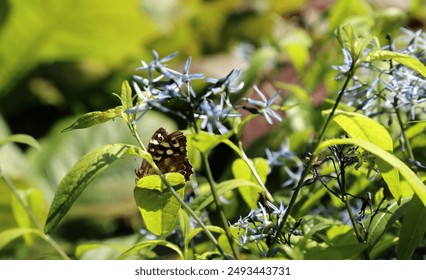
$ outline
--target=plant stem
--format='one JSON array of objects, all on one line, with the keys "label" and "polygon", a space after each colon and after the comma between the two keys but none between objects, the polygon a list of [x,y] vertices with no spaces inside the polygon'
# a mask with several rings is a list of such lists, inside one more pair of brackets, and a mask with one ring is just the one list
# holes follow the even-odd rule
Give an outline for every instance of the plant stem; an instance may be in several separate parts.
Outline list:
[{"label": "plant stem", "polygon": [[2,177],[13,194],[17,199],[20,204],[21,205],[33,224],[40,233],[40,236],[50,244],[57,252],[63,259],[67,260],[71,259],[68,256],[54,239],[44,233],[44,230],[42,225],[39,221],[35,216],[31,209],[28,207],[22,198],[19,194],[18,191],[9,177],[0,170],[0,177]]},{"label": "plant stem", "polygon": [[221,204],[219,196],[217,192],[216,184],[213,178],[209,162],[208,161],[207,155],[201,152],[201,156],[205,170],[207,174],[207,179],[209,183],[215,204],[219,213],[220,219],[222,223],[222,225],[226,233],[227,238],[233,252],[235,259],[239,259],[239,253],[236,247],[235,248],[235,243],[229,228],[227,219],[224,212],[222,202]]},{"label": "plant stem", "polygon": [[170,184],[165,177],[158,168],[159,167],[154,167],[161,179],[168,189],[186,211],[197,223],[202,229],[203,231],[211,242],[215,245],[221,254],[223,256],[226,258],[225,252],[223,250],[216,239],[206,226],[193,210],[188,206]]},{"label": "plant stem", "polygon": [[[403,121],[401,115],[401,111],[397,108],[395,108],[397,117],[398,123],[401,129],[401,133],[403,138],[404,143],[401,143],[401,148],[403,144],[404,145],[405,145],[408,156],[408,158],[414,162],[415,162],[415,157],[409,140],[405,132],[406,127],[405,126],[403,123]],[[420,179],[417,168],[414,170],[416,174]]]},{"label": "plant stem", "polygon": [[[315,155],[312,155],[306,165],[302,173],[297,185],[292,194],[287,210],[279,222],[279,227],[277,231],[280,234],[287,220],[295,205],[302,185],[309,172],[311,166],[315,159]],[[339,104],[344,92],[348,85],[354,72],[354,63],[352,67],[347,76],[343,86],[338,95],[331,112],[328,117],[318,137],[314,141],[311,149],[315,152],[326,131],[330,123]],[[276,235],[278,236],[271,240],[268,253],[268,257],[271,257],[274,251],[273,248],[278,238],[279,234]]]},{"label": "plant stem", "polygon": [[246,163],[254,176],[259,185],[260,185],[265,193],[266,197],[269,201],[274,202],[274,198],[273,197],[262,181],[257,172],[255,168],[250,160],[245,153],[242,145],[242,141],[240,139],[238,142],[239,151],[242,158]]}]

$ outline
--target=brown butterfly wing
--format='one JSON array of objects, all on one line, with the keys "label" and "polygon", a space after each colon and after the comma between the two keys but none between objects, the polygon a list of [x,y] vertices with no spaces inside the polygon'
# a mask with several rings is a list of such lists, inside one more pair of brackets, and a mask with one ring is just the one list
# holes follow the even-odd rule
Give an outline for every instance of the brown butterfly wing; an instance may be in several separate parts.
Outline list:
[{"label": "brown butterfly wing", "polygon": [[[176,131],[170,134],[163,128],[159,128],[154,134],[149,142],[147,150],[151,155],[155,163],[163,174],[171,172],[180,172],[184,177],[187,182],[193,173],[192,166],[188,159],[186,145],[187,141],[185,135],[180,131]],[[155,172],[149,163],[144,159],[140,169],[136,170],[136,175],[140,178],[149,175],[155,174]]]}]

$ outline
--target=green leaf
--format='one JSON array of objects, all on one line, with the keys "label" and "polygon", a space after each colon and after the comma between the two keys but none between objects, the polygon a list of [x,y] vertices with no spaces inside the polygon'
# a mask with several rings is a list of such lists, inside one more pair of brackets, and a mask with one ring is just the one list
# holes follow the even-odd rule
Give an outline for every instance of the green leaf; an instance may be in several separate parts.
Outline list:
[{"label": "green leaf", "polygon": [[[164,235],[175,229],[179,210],[181,206],[180,203],[167,188],[161,180],[159,176],[155,175],[151,176],[147,176],[148,179],[144,181],[143,178],[139,180],[137,186],[134,190],[134,195],[136,203],[139,209],[147,229],[154,234],[159,235]],[[165,176],[167,180],[171,185],[177,191],[182,199],[184,195],[184,189],[185,179],[183,175],[179,173],[167,173]]]},{"label": "green leaf", "polygon": [[36,150],[41,150],[41,148],[37,140],[35,139],[31,136],[23,134],[13,134],[15,135],[11,135],[4,138],[0,138],[0,147],[5,144],[8,143],[12,142],[26,144],[32,147],[38,149]]},{"label": "green leaf", "polygon": [[133,122],[134,118],[134,114],[127,114],[125,111],[133,107],[133,101],[132,90],[128,82],[129,81],[124,81],[121,86],[121,91],[120,95],[114,93],[112,94],[116,96],[120,99],[121,103],[121,106],[116,108],[119,108],[119,110],[116,110],[119,115],[128,123],[129,123]]},{"label": "green leaf", "polygon": [[386,208],[381,209],[378,214],[374,218],[369,228],[369,232],[368,236],[367,243],[371,251],[376,244],[382,236],[395,222],[398,219],[402,216],[405,210],[408,199],[402,199],[400,206],[396,201],[391,201]]},{"label": "green leaf", "polygon": [[413,190],[418,196],[424,205],[426,205],[426,187],[420,179],[416,175],[413,171],[400,160],[392,154],[369,142],[364,140],[358,139],[331,139],[323,142],[319,145],[314,154],[317,155],[323,150],[328,147],[334,145],[339,145],[348,144],[352,145],[359,146],[365,150],[375,155],[385,161],[391,166],[397,169],[402,176],[406,179],[410,186]]},{"label": "green leaf", "polygon": [[[145,189],[155,190],[162,191],[167,189],[161,179],[158,175],[149,175],[139,179],[136,186]],[[181,173],[175,172],[170,172],[172,173],[168,173],[164,174],[167,180],[170,184],[171,186],[175,186],[184,185],[185,183],[185,178]]]},{"label": "green leaf", "polygon": [[[219,196],[242,186],[249,188],[253,188],[257,192],[262,192],[263,190],[259,185],[250,181],[241,179],[234,179],[230,180],[224,181],[217,185],[217,192]],[[209,192],[197,196],[197,197],[192,201],[190,205],[193,210],[197,211],[201,211],[211,203],[213,202],[213,195]]]},{"label": "green leaf", "polygon": [[417,58],[406,54],[403,54],[385,50],[374,50],[364,57],[362,61],[363,62],[383,61],[392,59],[416,71],[422,75],[424,77],[426,77],[426,66],[421,63]]},{"label": "green leaf", "polygon": [[223,135],[217,135],[210,133],[202,131],[199,132],[195,134],[191,134],[187,135],[188,145],[192,145],[198,149],[201,153],[207,154],[215,147],[225,140],[232,136],[232,132],[229,132]]},{"label": "green leaf", "polygon": [[[347,49],[350,53],[355,62],[356,62],[373,38],[372,36],[366,36],[360,39],[355,33],[351,24],[345,24],[337,29],[337,38],[342,47]],[[339,3],[347,3],[353,1],[344,1],[344,0]]]},{"label": "green leaf", "polygon": [[[245,161],[241,159],[236,159],[232,165],[232,173],[236,179],[242,179],[247,180],[256,184],[257,182],[256,178],[252,173],[249,167]],[[239,190],[244,200],[248,205],[249,207],[253,208],[257,208],[257,202],[259,199],[259,191],[255,188],[240,186]],[[265,182],[270,169],[268,164],[266,160],[262,158],[256,158],[252,160],[253,165],[262,181],[264,184]]]},{"label": "green leaf", "polygon": [[133,107],[133,101],[132,90],[127,80],[122,83],[121,89],[121,93],[120,98],[122,103],[122,107],[124,111],[129,109],[129,108]]},{"label": "green leaf", "polygon": [[52,204],[50,208],[45,226],[45,233],[51,233],[70,208],[77,198],[94,178],[107,168],[115,161],[120,158],[125,154],[138,155],[147,155],[142,150],[135,146],[124,144],[109,144],[100,147],[90,152],[81,158],[67,173],[60,183],[56,191]]},{"label": "green leaf", "polygon": [[113,109],[109,109],[105,111],[98,111],[87,113],[81,116],[72,124],[68,127],[61,131],[63,132],[72,131],[70,130],[88,128],[92,126],[106,122],[113,119],[117,117],[121,117],[122,111],[122,107],[120,106]]},{"label": "green leaf", "polygon": [[89,251],[94,250],[101,248],[106,247],[115,251],[117,251],[120,253],[128,249],[128,245],[120,244],[110,244],[103,242],[105,243],[97,243],[83,244],[79,244],[76,248],[74,254],[77,259],[81,259],[85,253]]},{"label": "green leaf", "polygon": [[[44,217],[45,213],[45,202],[43,194],[40,189],[31,188],[24,190],[17,190],[26,207],[33,213],[35,217],[40,223]],[[35,226],[29,216],[27,212],[19,201],[15,196],[12,196],[11,202],[11,206],[14,218],[20,228],[34,228]],[[32,234],[27,234],[23,236],[25,241],[28,245],[32,244]]]},{"label": "green leaf", "polygon": [[410,259],[414,251],[419,245],[422,241],[426,232],[426,208],[415,194],[409,203],[408,201],[399,236],[399,241],[398,245],[397,258],[400,259]]},{"label": "green leaf", "polygon": [[0,232],[0,251],[8,244],[14,240],[22,236],[25,236],[29,234],[34,234],[42,238],[44,238],[44,236],[38,230],[31,228],[13,228]]},{"label": "green leaf", "polygon": [[132,247],[126,251],[121,254],[117,259],[121,260],[124,259],[129,256],[135,254],[137,254],[139,250],[140,250],[147,247],[163,246],[171,249],[178,253],[178,254],[181,259],[184,259],[182,252],[179,247],[173,243],[167,241],[161,240],[150,240],[148,241],[144,241]]},{"label": "green leaf", "polygon": [[[333,120],[353,138],[356,139],[366,140],[379,147],[391,153],[393,150],[393,141],[387,130],[380,124],[369,118],[363,115],[351,112],[347,112],[336,110]],[[383,178],[386,182],[390,191],[396,200],[401,200],[401,191],[400,180],[398,170],[392,167],[384,160],[378,158],[376,160],[376,164]],[[328,115],[332,111],[328,110],[323,112],[324,115]]]}]

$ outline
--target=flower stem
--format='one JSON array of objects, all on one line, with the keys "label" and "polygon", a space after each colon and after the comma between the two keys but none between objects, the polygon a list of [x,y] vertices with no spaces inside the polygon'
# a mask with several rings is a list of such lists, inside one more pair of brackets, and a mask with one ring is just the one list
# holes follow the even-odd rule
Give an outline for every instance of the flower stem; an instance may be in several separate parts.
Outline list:
[{"label": "flower stem", "polygon": [[207,176],[207,179],[209,183],[215,204],[218,210],[221,222],[226,234],[229,243],[235,258],[235,259],[239,259],[239,253],[236,247],[235,248],[235,243],[230,230],[229,228],[228,221],[226,217],[224,212],[222,203],[220,201],[219,194],[218,196],[216,184],[213,178],[213,177],[208,159],[206,154],[202,153],[201,152],[201,157],[204,165]]},{"label": "flower stem", "polygon": [[[313,162],[314,162],[315,157],[313,154],[309,159],[302,173],[297,185],[294,190],[291,196],[287,211],[285,213],[282,217],[279,222],[279,227],[277,231],[281,232],[286,222],[296,203],[300,190],[300,189],[308,174]],[[316,150],[325,133],[328,128],[329,124],[334,116],[334,114],[346,89],[353,75],[354,65],[352,65],[352,69],[349,72],[343,85],[337,97],[331,112],[328,117],[318,137],[314,140],[312,148],[313,151],[317,151]],[[268,257],[271,257],[274,251],[273,248],[278,239],[278,235],[273,239],[272,239],[270,244],[268,253]]]}]

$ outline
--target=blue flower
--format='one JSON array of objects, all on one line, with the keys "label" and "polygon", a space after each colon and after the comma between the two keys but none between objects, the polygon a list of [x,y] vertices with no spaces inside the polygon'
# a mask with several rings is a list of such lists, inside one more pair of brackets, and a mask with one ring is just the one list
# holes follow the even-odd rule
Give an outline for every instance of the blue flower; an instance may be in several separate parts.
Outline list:
[{"label": "blue flower", "polygon": [[226,107],[224,100],[225,98],[222,94],[220,104],[214,104],[212,100],[206,99],[201,103],[199,108],[201,112],[196,114],[195,113],[195,117],[202,120],[200,127],[212,133],[217,129],[220,134],[224,134],[229,131],[223,123],[227,118],[233,118],[241,116],[239,113],[232,113],[233,109],[232,107]]},{"label": "blue flower", "polygon": [[247,102],[252,105],[256,108],[252,108],[243,106],[243,108],[253,113],[258,113],[264,116],[268,123],[272,125],[273,123],[272,117],[273,119],[274,117],[277,121],[281,122],[282,120],[281,116],[272,108],[273,105],[276,100],[281,93],[281,91],[276,92],[269,100],[267,100],[264,94],[259,90],[257,86],[253,86],[253,87],[258,94],[261,99],[260,101],[249,98],[244,98],[243,100],[247,101]]},{"label": "blue flower", "polygon": [[338,73],[335,78],[336,80],[340,80],[341,78],[346,77],[349,73],[353,66],[353,59],[351,53],[346,48],[342,48],[344,59],[343,65],[339,66],[332,66],[332,68],[338,71]]},{"label": "blue flower", "polygon": [[290,150],[289,140],[287,137],[286,143],[282,143],[279,150],[277,151],[271,151],[271,150],[267,148],[265,149],[266,157],[267,162],[270,167],[277,166],[283,166],[284,164],[282,160],[282,158],[289,160],[291,160],[295,154],[294,152]]},{"label": "blue flower", "polygon": [[214,85],[209,86],[204,97],[205,98],[206,98],[213,94],[213,95],[217,95],[223,93],[227,96],[231,93],[235,93],[239,91],[243,88],[245,82],[241,82],[239,79],[240,74],[240,70],[236,69],[233,69],[227,76],[221,79],[212,78],[208,78],[207,77],[206,82],[212,83]]}]

